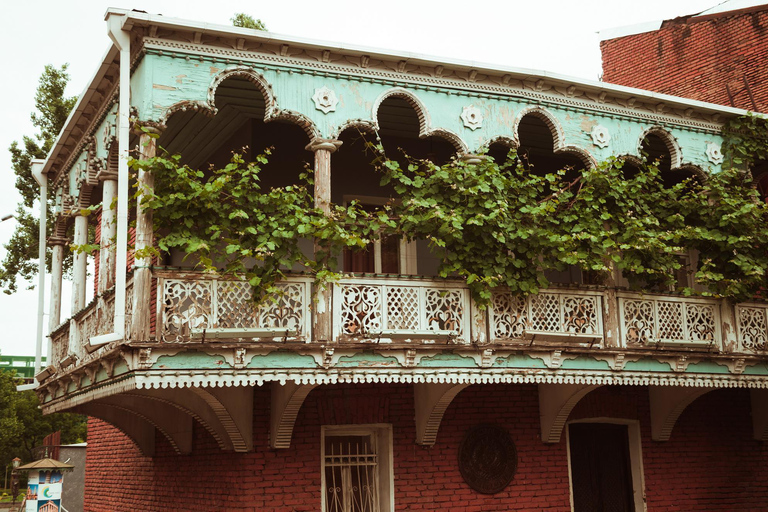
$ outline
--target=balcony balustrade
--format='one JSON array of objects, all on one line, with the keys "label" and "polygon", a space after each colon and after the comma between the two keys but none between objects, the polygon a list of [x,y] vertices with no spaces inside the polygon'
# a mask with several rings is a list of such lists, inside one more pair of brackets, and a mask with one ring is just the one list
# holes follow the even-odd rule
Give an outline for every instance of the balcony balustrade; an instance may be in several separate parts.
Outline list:
[{"label": "balcony balustrade", "polygon": [[619,312],[622,337],[628,347],[644,346],[653,344],[672,345],[682,347],[709,347],[720,343],[720,301],[712,299],[673,297],[655,297],[633,294],[620,294],[619,299]]},{"label": "balcony balustrade", "polygon": [[[481,310],[473,304],[467,287],[456,281],[398,276],[385,277],[346,277],[332,284],[331,326],[333,342],[343,343],[498,344],[556,344],[579,347],[602,347],[607,327],[603,316],[610,308],[606,300],[618,301],[619,346],[630,350],[664,346],[671,349],[720,350],[756,353],[768,349],[768,305],[760,303],[738,304],[725,318],[735,315],[737,344],[727,346],[721,338],[721,308],[731,307],[716,299],[619,292],[616,300],[600,290],[550,288],[524,299],[503,291],[495,292],[487,309]],[[308,276],[291,276],[277,285],[280,293],[258,304],[253,300],[251,287],[246,281],[219,278],[195,272],[156,270],[156,306],[156,321],[151,340],[130,340],[132,285],[129,281],[126,293],[126,339],[130,341],[156,341],[162,343],[195,343],[234,339],[262,342],[313,342],[313,323],[318,319],[313,294],[313,279]],[[113,331],[114,293],[109,293],[95,299],[69,321],[52,332],[52,365],[63,369],[77,361],[97,358],[103,347],[90,346],[90,337]]]},{"label": "balcony balustrade", "polygon": [[249,338],[311,341],[311,299],[310,290],[312,279],[308,277],[291,277],[276,285],[281,292],[258,305],[253,299],[252,287],[244,280],[210,278],[200,274],[181,275],[175,274],[157,273],[158,307],[157,314],[158,340],[165,342],[177,342],[221,338]]},{"label": "balcony balustrade", "polygon": [[[65,368],[79,360],[98,357],[100,351],[103,347],[90,345],[90,339],[95,336],[111,333],[114,329],[115,303],[114,289],[101,296],[96,297],[84,308],[75,314],[71,319],[60,326],[51,333],[52,354],[51,365],[60,368]],[[132,279],[126,282],[125,325],[126,339],[130,339],[133,287]]]},{"label": "balcony balustrade", "polygon": [[490,339],[496,341],[521,340],[563,342],[587,342],[591,344],[603,339],[602,304],[601,293],[594,291],[546,290],[526,298],[513,295],[508,292],[493,293],[489,313]]},{"label": "balcony balustrade", "polygon": [[752,351],[762,351],[766,349],[768,345],[768,305],[762,304],[741,304],[736,306],[736,315],[738,336],[743,350]]},{"label": "balcony balustrade", "polygon": [[427,281],[414,279],[353,278],[334,283],[334,340],[371,340],[388,342],[398,340],[422,340],[427,342],[442,339],[456,343],[469,343],[471,334],[470,325],[471,321],[469,289],[459,283]]}]

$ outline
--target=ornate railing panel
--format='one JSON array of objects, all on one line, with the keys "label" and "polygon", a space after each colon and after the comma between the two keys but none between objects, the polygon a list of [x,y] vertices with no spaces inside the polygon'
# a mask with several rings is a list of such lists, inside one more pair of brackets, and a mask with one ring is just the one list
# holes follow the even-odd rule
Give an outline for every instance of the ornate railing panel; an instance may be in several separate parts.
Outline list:
[{"label": "ornate railing panel", "polygon": [[[240,331],[235,337],[263,338],[276,337],[309,341],[311,332],[310,297],[311,278],[293,277],[277,284],[280,293],[257,306],[253,299],[251,286],[245,281],[209,278],[202,275],[189,274],[179,278],[160,276],[158,283],[158,338],[167,342],[189,342],[191,334],[204,330],[216,331]],[[260,329],[282,331],[282,335],[255,332]],[[247,333],[249,329],[255,331],[252,336]]]},{"label": "ornate railing panel", "polygon": [[768,305],[762,304],[740,304],[736,306],[736,317],[738,328],[738,338],[741,346],[744,350],[753,351],[762,351],[768,349]]},{"label": "ornate railing panel", "polygon": [[523,298],[507,292],[493,292],[489,309],[490,341],[518,340],[536,338],[546,341],[587,341],[592,342],[603,337],[602,314],[602,296],[597,292],[549,289],[538,294]]},{"label": "ornate railing panel", "polygon": [[720,341],[720,306],[717,300],[691,298],[642,296],[626,294],[619,297],[619,313],[622,336],[627,347],[640,346],[657,343],[687,346],[707,346]]},{"label": "ornate railing panel", "polygon": [[[52,349],[53,355],[52,364],[59,366],[61,361],[67,359],[68,363],[76,361],[71,356],[81,360],[87,357],[94,358],[99,347],[90,346],[91,337],[110,333],[114,331],[115,297],[114,290],[110,290],[104,294],[93,298],[91,302],[82,310],[74,315],[67,323],[67,328],[61,327],[52,334]],[[129,279],[126,285],[125,324],[126,334],[125,339],[129,339],[129,334],[131,321],[133,281]]]},{"label": "ornate railing panel", "polygon": [[381,341],[404,340],[431,340],[442,337],[466,344],[470,338],[470,302],[468,288],[459,284],[419,280],[399,279],[360,278],[342,280],[334,285],[333,313],[334,339],[373,339]]}]

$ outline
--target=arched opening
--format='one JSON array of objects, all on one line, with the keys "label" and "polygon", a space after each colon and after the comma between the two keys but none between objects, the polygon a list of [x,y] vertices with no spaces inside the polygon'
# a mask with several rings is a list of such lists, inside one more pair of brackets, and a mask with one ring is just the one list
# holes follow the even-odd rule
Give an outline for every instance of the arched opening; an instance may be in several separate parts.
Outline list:
[{"label": "arched opening", "polygon": [[488,147],[486,155],[494,160],[499,165],[504,164],[508,159],[510,150],[514,148],[508,141],[496,139]]},{"label": "arched opening", "polygon": [[566,178],[577,175],[576,171],[584,169],[585,165],[580,158],[569,152],[555,153],[555,136],[552,129],[541,116],[534,113],[530,113],[523,116],[518,125],[518,134],[520,145],[518,152],[519,157],[528,170],[540,175],[544,175],[564,169],[568,171]]},{"label": "arched opening", "polygon": [[[523,116],[518,125],[518,136],[520,143],[518,150],[518,157],[524,167],[530,172],[540,176],[555,173],[561,170],[565,170],[564,181],[574,181],[585,167],[581,159],[572,153],[568,152],[555,153],[556,135],[554,127],[550,126],[552,122],[543,114],[532,112]],[[576,265],[570,265],[562,270],[546,270],[544,274],[548,281],[556,286],[561,285],[581,284],[585,282],[585,273]]]},{"label": "arched opening", "polygon": [[[305,130],[288,118],[281,118],[266,123],[267,102],[260,88],[245,75],[233,74],[220,82],[216,88],[214,99],[217,114],[212,116],[194,109],[178,110],[168,118],[165,128],[157,143],[171,154],[181,154],[181,163],[205,171],[212,167],[220,169],[229,163],[234,152],[242,153],[246,162],[253,161],[268,148],[271,153],[267,158],[267,164],[261,164],[259,184],[263,190],[290,185],[303,185],[300,175],[313,160],[313,154],[305,149],[310,140]],[[167,265],[188,267],[195,265],[179,251],[175,251],[163,261]],[[312,243],[308,239],[302,246],[302,250],[309,255],[312,251]]]}]

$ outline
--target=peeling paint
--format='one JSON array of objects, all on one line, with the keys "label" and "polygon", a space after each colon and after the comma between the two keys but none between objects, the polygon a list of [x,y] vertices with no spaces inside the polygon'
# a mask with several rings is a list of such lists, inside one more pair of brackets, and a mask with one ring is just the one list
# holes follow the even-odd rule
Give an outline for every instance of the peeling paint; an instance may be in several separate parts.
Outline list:
[{"label": "peeling paint", "polygon": [[177,89],[176,87],[164,85],[162,84],[153,84],[153,89],[169,91],[176,91]]},{"label": "peeling paint", "polygon": [[364,351],[348,356],[342,356],[338,361],[336,366],[343,367],[399,367],[400,365],[396,357],[390,356],[385,356],[381,354],[368,351]]},{"label": "peeling paint", "polygon": [[420,367],[478,367],[477,363],[474,358],[464,356],[451,352],[444,352],[431,356],[427,356],[422,358],[417,366]]}]

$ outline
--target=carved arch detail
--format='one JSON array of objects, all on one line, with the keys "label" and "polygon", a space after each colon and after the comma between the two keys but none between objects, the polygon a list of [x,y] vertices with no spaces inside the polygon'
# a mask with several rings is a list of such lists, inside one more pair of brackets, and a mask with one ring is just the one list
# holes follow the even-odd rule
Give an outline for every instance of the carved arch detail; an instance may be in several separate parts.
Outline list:
[{"label": "carved arch detail", "polygon": [[700,167],[691,163],[683,163],[677,168],[673,170],[677,171],[678,170],[690,172],[700,179],[702,183],[709,179],[709,175]]},{"label": "carved arch detail", "polygon": [[538,384],[538,391],[542,441],[546,443],[558,443],[561,438],[563,428],[571,412],[578,402],[590,392],[599,387],[599,385],[581,384]]},{"label": "carved arch detail", "polygon": [[99,403],[92,402],[74,408],[72,412],[76,412],[97,418],[110,424],[119,430],[129,438],[138,448],[144,456],[149,457],[154,456],[155,446],[155,427],[145,419],[132,413],[120,409],[107,406],[99,406]]},{"label": "carved arch detail", "polygon": [[419,122],[419,138],[425,138],[433,136],[444,138],[453,145],[458,154],[463,154],[468,152],[468,145],[456,134],[449,130],[442,128],[432,128],[429,113],[426,107],[414,92],[402,87],[395,87],[383,93],[374,101],[372,111],[373,126],[377,132],[380,128],[378,120],[378,112],[381,105],[385,100],[391,97],[396,97],[405,100],[416,112]]},{"label": "carved arch detail", "polygon": [[421,445],[430,446],[434,445],[444,413],[453,400],[468,384],[434,383],[415,383],[414,388],[414,394],[416,417],[416,443]]},{"label": "carved arch detail", "polygon": [[650,135],[656,135],[663,141],[670,155],[670,169],[676,169],[681,166],[682,158],[682,151],[679,144],[673,135],[665,129],[659,126],[652,126],[644,131],[638,141],[637,148],[637,152],[638,156],[642,153],[642,142]]},{"label": "carved arch detail", "polygon": [[553,141],[553,152],[556,154],[570,154],[580,159],[586,168],[592,168],[597,165],[597,161],[586,149],[570,144],[565,144],[565,138],[564,131],[561,124],[555,116],[548,110],[539,106],[532,106],[524,109],[518,114],[514,122],[514,134],[513,138],[518,148],[520,139],[519,130],[520,124],[523,118],[530,115],[540,119],[549,128]]},{"label": "carved arch detail", "polygon": [[701,396],[713,390],[713,388],[657,386],[649,386],[651,428],[652,440],[657,441],[668,441],[678,419],[687,406]]},{"label": "carved arch detail", "polygon": [[212,388],[190,387],[191,391],[205,401],[217,417],[227,434],[235,452],[247,452],[253,450],[253,434],[252,430],[253,412],[253,387],[238,386],[229,388]]},{"label": "carved arch detail", "polygon": [[283,384],[276,382],[272,383],[271,394],[270,439],[270,448],[279,449],[289,448],[296,419],[300,409],[309,393],[318,385],[314,384],[298,384],[292,381],[288,381]]},{"label": "carved arch detail", "polygon": [[230,451],[234,449],[226,431],[220,423],[214,413],[207,404],[195,394],[186,389],[176,388],[174,389],[166,389],[161,392],[151,389],[147,389],[137,392],[138,395],[152,400],[161,403],[174,407],[198,421],[214,439],[221,450]]},{"label": "carved arch detail", "polygon": [[265,112],[263,122],[268,122],[280,120],[292,122],[302,128],[311,141],[320,136],[320,132],[310,118],[298,112],[280,109],[277,104],[277,99],[273,91],[273,87],[264,77],[253,68],[246,66],[235,66],[224,70],[214,76],[207,92],[207,101],[201,101],[183,100],[167,108],[161,120],[161,124],[165,125],[172,114],[180,111],[193,110],[198,111],[210,117],[215,116],[218,112],[215,101],[216,92],[218,88],[226,79],[234,77],[243,77],[253,84],[263,96],[265,103]]},{"label": "carved arch detail", "polygon": [[355,120],[350,120],[341,125],[331,133],[330,139],[338,139],[344,131],[354,128],[362,132],[368,133],[372,135],[377,136],[378,125],[372,121],[361,119],[357,119]]},{"label": "carved arch detail", "polygon": [[160,407],[160,404],[140,395],[120,394],[101,400],[96,403],[108,407],[112,407],[138,416],[154,426],[168,441],[177,454],[188,454],[192,452],[192,417],[178,410],[168,410],[168,408]]}]

